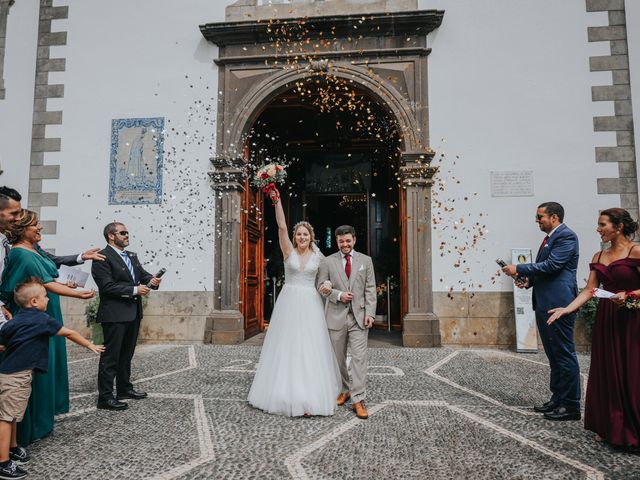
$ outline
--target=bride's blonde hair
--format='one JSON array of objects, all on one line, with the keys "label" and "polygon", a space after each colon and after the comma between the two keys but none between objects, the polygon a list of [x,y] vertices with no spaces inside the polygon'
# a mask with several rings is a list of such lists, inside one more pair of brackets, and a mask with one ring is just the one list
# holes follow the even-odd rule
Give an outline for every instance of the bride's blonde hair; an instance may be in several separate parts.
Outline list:
[{"label": "bride's blonde hair", "polygon": [[300,227],[304,227],[309,231],[310,237],[310,248],[315,251],[315,235],[313,227],[309,222],[305,221],[300,221],[294,225],[293,229],[292,242],[293,247],[296,248],[297,246],[296,239],[296,235],[297,231]]}]

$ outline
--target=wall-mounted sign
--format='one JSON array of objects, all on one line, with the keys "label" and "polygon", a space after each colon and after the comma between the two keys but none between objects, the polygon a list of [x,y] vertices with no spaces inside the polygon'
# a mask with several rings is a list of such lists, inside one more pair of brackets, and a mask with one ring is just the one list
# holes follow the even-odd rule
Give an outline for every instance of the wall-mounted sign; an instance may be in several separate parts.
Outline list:
[{"label": "wall-mounted sign", "polygon": [[493,171],[490,173],[491,193],[491,197],[511,197],[534,196],[533,171]]},{"label": "wall-mounted sign", "polygon": [[[514,304],[516,328],[517,352],[538,352],[538,347],[535,314],[532,305],[532,289],[521,289],[514,286]],[[527,248],[517,248],[512,250],[512,264],[516,265],[519,264],[532,262],[531,254],[531,250]]]}]

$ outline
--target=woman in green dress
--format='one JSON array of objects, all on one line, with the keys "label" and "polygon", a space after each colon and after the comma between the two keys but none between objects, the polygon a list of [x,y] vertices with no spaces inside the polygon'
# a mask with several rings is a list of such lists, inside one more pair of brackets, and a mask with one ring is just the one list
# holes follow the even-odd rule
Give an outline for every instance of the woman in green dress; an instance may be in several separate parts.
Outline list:
[{"label": "woman in green dress", "polygon": [[[60,295],[86,299],[94,296],[96,292],[76,290],[55,281],[58,274],[55,264],[43,254],[38,245],[41,238],[42,227],[35,212],[24,209],[6,236],[12,245],[0,285],[0,294],[13,314],[19,309],[13,300],[13,291],[16,285],[31,277],[39,277],[43,282],[50,300],[47,309],[47,313],[62,322],[62,315],[60,305]],[[53,429],[54,415],[69,412],[69,392],[65,338],[53,336],[50,340],[49,355],[49,368],[47,373],[35,373],[33,377],[32,392],[23,421],[18,426],[18,443],[24,446],[49,434]]]}]

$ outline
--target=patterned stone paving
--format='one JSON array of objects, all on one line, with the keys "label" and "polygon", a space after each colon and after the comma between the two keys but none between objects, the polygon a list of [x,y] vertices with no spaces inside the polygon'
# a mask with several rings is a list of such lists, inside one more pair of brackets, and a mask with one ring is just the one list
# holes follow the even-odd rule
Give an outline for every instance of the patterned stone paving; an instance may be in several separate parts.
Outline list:
[{"label": "patterned stone paving", "polygon": [[[263,479],[386,479],[390,478],[435,479],[485,478],[490,479],[640,479],[640,455],[596,443],[580,422],[550,423],[531,411],[530,405],[547,399],[548,369],[544,355],[485,350],[370,348],[369,353],[369,421],[357,420],[348,407],[339,408],[333,417],[287,418],[265,414],[250,407],[245,400],[261,348],[255,346],[152,345],[139,347],[133,364],[136,387],[150,393],[149,399],[129,402],[131,408],[121,413],[95,410],[97,358],[84,350],[69,346],[69,366],[72,397],[70,414],[59,417],[53,434],[31,446],[30,478],[47,479],[210,479],[214,478]],[[579,356],[583,374],[588,374],[589,356]]]}]

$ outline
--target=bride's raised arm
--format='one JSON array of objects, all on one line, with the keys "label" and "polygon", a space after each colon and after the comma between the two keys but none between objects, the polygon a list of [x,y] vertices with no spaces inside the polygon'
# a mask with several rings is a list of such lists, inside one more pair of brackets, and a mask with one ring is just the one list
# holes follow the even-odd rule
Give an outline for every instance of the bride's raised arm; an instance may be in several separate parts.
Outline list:
[{"label": "bride's raised arm", "polygon": [[278,229],[279,244],[285,260],[286,260],[294,248],[289,236],[289,234],[285,216],[279,192],[275,188],[274,191],[270,192],[270,197],[274,203],[275,212]]}]

